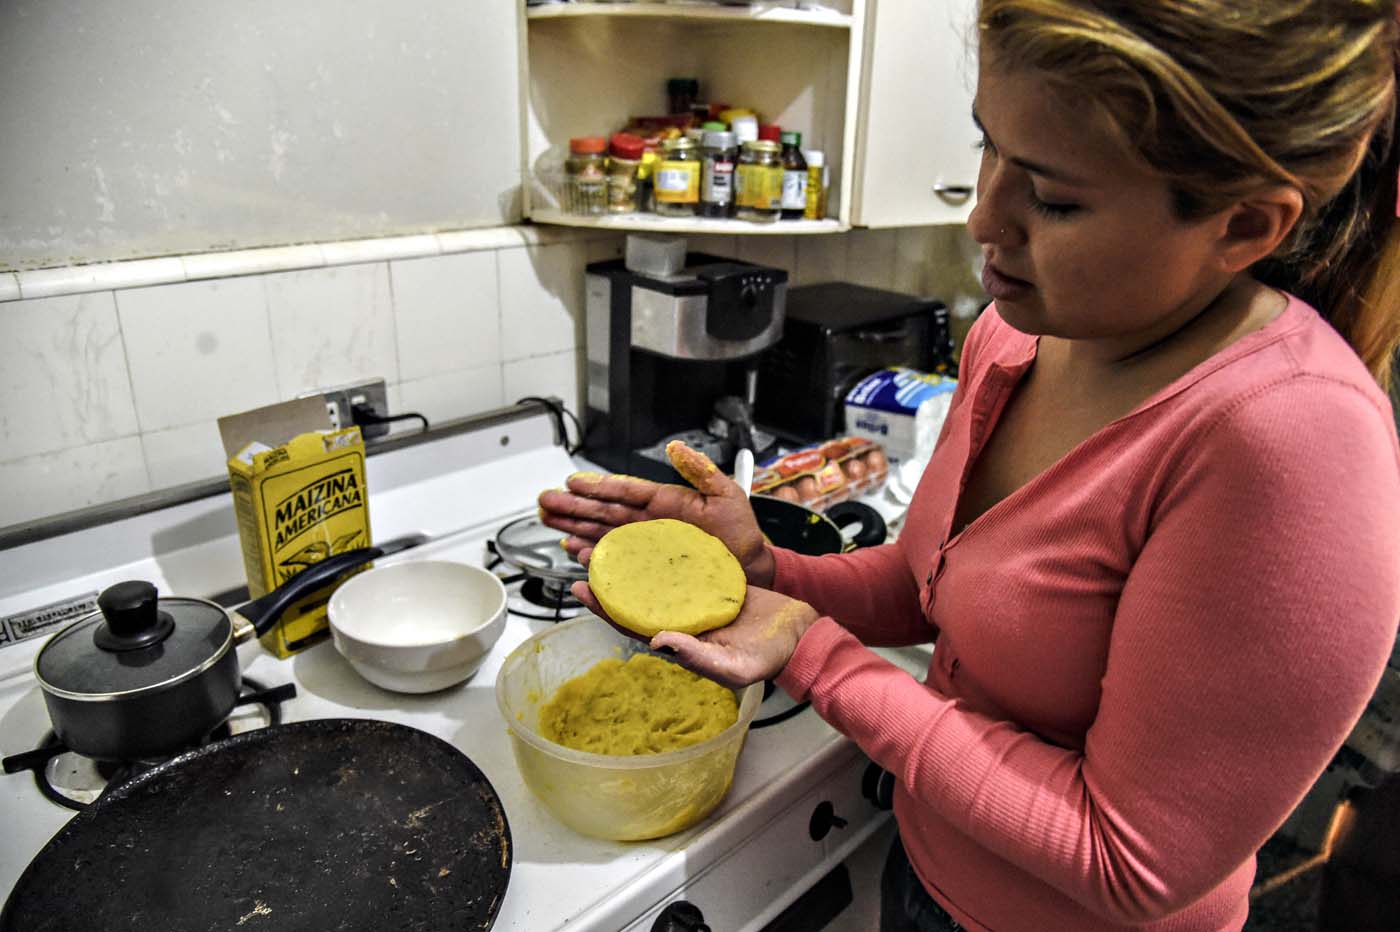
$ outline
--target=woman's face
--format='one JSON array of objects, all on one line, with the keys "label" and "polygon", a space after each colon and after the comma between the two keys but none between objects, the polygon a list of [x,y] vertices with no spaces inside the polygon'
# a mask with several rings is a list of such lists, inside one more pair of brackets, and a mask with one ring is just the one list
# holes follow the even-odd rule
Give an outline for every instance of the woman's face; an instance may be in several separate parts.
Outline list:
[{"label": "woman's face", "polygon": [[1041,72],[1022,69],[1002,69],[984,49],[975,108],[985,141],[977,187],[978,202],[968,222],[969,233],[981,244],[986,262],[984,285],[1006,322],[1025,333],[1099,342],[1110,352],[1130,353],[1161,338],[1197,314],[1230,279],[1211,263],[1221,226],[1217,219],[1184,222],[1174,217],[1168,186],[1141,158],[1120,143],[1094,108],[1052,91]]}]

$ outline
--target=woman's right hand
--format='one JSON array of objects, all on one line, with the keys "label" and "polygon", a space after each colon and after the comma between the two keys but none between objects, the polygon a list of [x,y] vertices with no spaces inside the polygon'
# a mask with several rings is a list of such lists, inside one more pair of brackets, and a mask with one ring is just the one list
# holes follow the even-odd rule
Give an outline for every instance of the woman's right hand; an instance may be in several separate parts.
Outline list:
[{"label": "woman's right hand", "polygon": [[649,481],[635,477],[582,472],[569,476],[566,489],[545,491],[538,498],[542,522],[568,535],[563,546],[586,565],[596,542],[613,527],[639,520],[670,518],[686,521],[719,538],[738,559],[751,585],[770,587],[775,565],[743,489],[715,466],[708,457],[676,440],[666,447],[671,463],[694,488]]}]

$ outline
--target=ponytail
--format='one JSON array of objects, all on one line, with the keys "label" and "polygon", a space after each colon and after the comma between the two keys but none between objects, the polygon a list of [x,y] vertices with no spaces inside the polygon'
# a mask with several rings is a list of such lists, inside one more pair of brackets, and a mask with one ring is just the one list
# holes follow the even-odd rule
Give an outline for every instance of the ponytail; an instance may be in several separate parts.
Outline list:
[{"label": "ponytail", "polygon": [[1400,205],[1397,201],[1397,179],[1400,175],[1400,140],[1396,140],[1395,104],[1372,138],[1362,164],[1344,188],[1309,226],[1304,243],[1286,261],[1262,264],[1257,273],[1261,280],[1294,293],[1321,311],[1357,353],[1383,389],[1390,389],[1394,361],[1400,341]]}]

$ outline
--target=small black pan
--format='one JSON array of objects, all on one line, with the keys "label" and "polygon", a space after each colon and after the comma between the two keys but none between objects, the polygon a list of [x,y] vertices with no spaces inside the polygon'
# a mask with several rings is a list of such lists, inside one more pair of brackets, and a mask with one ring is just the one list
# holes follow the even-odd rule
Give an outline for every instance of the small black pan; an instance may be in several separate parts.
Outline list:
[{"label": "small black pan", "polygon": [[[752,495],[750,502],[761,530],[774,545],[806,555],[819,555],[844,552],[859,547],[873,546],[884,542],[887,535],[886,523],[878,511],[863,503],[851,501],[834,504],[823,513],[799,504],[764,495]],[[842,533],[840,525],[857,521],[861,527],[849,541]]]},{"label": "small black pan", "polygon": [[0,912],[0,932],[202,930],[250,928],[264,932],[291,930],[490,930],[506,892],[512,857],[510,833],[501,801],[481,771],[452,745],[424,732],[386,721],[327,719],[279,725],[246,732],[177,757],[113,789],[66,824],[27,866]]},{"label": "small black pan", "polygon": [[[772,544],[804,555],[813,556],[845,552],[861,547],[873,546],[883,543],[887,535],[887,526],[879,512],[864,503],[849,501],[834,504],[823,513],[799,504],[764,495],[750,495],[750,503],[761,530]],[[790,719],[808,707],[810,701],[802,701],[780,711],[757,719],[749,726],[754,729],[768,727]],[[841,525],[859,521],[860,529],[849,539],[841,532]],[[764,693],[765,700],[775,687],[770,681],[765,683]]]}]

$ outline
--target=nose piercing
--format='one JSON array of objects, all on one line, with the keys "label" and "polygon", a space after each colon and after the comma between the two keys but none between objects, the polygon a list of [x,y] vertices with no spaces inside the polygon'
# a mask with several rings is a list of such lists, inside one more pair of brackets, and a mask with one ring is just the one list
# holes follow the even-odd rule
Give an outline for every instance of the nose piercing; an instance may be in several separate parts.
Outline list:
[{"label": "nose piercing", "polygon": [[1006,232],[1006,228],[1002,227],[1004,228],[1001,228],[1000,233],[1001,235],[1005,235],[1007,231]]}]

